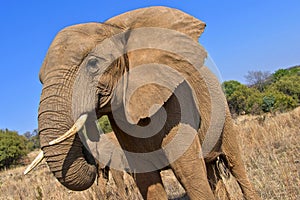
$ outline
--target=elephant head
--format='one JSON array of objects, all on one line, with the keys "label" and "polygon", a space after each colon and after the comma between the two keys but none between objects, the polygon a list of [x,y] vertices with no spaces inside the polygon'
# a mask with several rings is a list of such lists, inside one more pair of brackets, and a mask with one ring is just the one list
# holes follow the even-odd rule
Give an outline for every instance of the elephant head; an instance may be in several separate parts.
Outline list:
[{"label": "elephant head", "polygon": [[41,68],[39,76],[43,86],[40,102],[38,118],[39,130],[39,135],[42,149],[48,165],[55,176],[63,185],[72,190],[83,190],[89,188],[94,181],[97,174],[96,164],[94,159],[85,148],[77,135],[66,140],[58,144],[52,146],[48,143],[57,138],[70,129],[75,122],[73,115],[72,107],[73,87],[76,75],[83,62],[90,52],[96,47],[98,43],[102,41],[107,37],[123,31],[110,25],[94,23],[88,24],[77,25],[66,28],[59,32],[49,48],[47,55]]},{"label": "elephant head", "polygon": [[[97,119],[106,113],[110,113],[121,106],[125,106],[127,121],[136,125],[141,119],[150,117],[168,100],[175,89],[183,80],[175,76],[173,72],[167,71],[151,70],[139,75],[145,79],[153,77],[163,80],[163,84],[170,85],[169,89],[153,84],[133,90],[140,81],[131,72],[135,67],[152,63],[159,63],[163,65],[172,65],[179,70],[180,61],[186,53],[202,66],[206,54],[203,49],[189,47],[190,51],[183,45],[177,44],[174,39],[181,38],[184,44],[191,40],[197,43],[199,35],[204,31],[205,24],[197,19],[178,10],[162,7],[150,7],[129,12],[113,18],[103,23],[90,23],[71,26],[64,29],[57,34],[48,51],[39,75],[43,88],[40,100],[38,119],[41,146],[48,165],[55,176],[63,185],[72,190],[83,190],[89,188],[93,183],[97,174],[97,163],[76,134],[55,145],[49,145],[50,142],[68,132],[80,116],[88,114],[87,123],[93,121],[92,112]],[[147,44],[150,35],[161,39],[149,43],[159,45],[160,49],[154,49],[155,47]],[[195,70],[187,68],[180,71],[186,77]],[[170,30],[176,37],[170,38],[168,34]],[[155,32],[153,28],[161,30]],[[188,35],[185,39],[182,35]],[[167,49],[171,45],[173,49]],[[175,47],[176,56],[173,51]],[[113,107],[111,101],[115,102]]]}]

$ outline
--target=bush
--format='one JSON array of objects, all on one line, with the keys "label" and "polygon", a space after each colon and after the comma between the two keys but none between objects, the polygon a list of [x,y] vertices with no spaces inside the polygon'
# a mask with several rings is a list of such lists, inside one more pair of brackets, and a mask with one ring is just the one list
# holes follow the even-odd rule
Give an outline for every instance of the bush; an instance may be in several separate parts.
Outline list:
[{"label": "bush", "polygon": [[231,81],[230,83],[225,83],[224,86],[225,94],[227,90],[227,92],[226,96],[231,113],[234,114],[234,113],[239,114],[243,113],[248,114],[248,113],[255,114],[259,114],[261,111],[262,100],[261,95],[257,89],[253,88],[248,88],[247,86],[240,84]]},{"label": "bush", "polygon": [[273,81],[275,82],[279,80],[280,80],[280,78],[289,74],[289,71],[286,69],[280,69],[276,71],[272,76]]},{"label": "bush", "polygon": [[274,100],[274,102],[272,106],[272,110],[270,111],[279,111],[281,112],[290,110],[297,107],[297,102],[294,98],[279,91],[275,90],[271,90],[269,89],[265,94],[267,97],[275,99]]},{"label": "bush", "polygon": [[224,92],[226,96],[230,110],[232,114],[260,114],[264,112],[281,111],[281,112],[290,110],[296,107],[300,104],[300,66],[296,66],[288,69],[280,69],[270,76],[268,74],[270,73],[258,71],[248,72],[248,75],[246,77],[249,83],[251,82],[251,86],[249,87],[238,82],[238,81],[224,81],[223,86]]},{"label": "bush", "polygon": [[98,121],[98,126],[100,126],[100,127],[104,133],[107,133],[112,132],[112,129],[107,115],[105,115],[101,117]]},{"label": "bush", "polygon": [[272,89],[281,92],[286,95],[290,96],[296,100],[296,102],[300,103],[300,76],[298,75],[293,75],[289,76],[285,76],[272,85]]},{"label": "bush", "polygon": [[262,110],[265,112],[269,112],[273,110],[275,102],[275,97],[271,95],[267,95],[269,96],[265,96],[263,97]]},{"label": "bush", "polygon": [[27,154],[29,151],[28,147],[26,143],[27,139],[23,136],[18,135],[18,133],[14,131],[10,131],[6,129],[7,130],[0,130],[0,168],[5,168],[17,163],[18,159]]},{"label": "bush", "polygon": [[231,81],[227,81],[223,82],[222,86],[225,94],[227,96],[225,97],[230,97],[242,84],[240,82],[233,80],[229,80]]},{"label": "bush", "polygon": [[280,69],[276,71],[272,74],[272,78],[273,82],[279,81],[282,77],[291,76],[298,75],[299,77],[300,73],[300,66],[296,66],[288,69]]}]

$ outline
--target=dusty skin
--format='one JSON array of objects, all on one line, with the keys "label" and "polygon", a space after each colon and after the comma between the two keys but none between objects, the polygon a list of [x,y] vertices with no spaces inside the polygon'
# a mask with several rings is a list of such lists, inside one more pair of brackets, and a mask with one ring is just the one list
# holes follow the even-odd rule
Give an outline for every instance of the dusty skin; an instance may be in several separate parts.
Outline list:
[{"label": "dusty skin", "polygon": [[[162,168],[170,167],[190,199],[217,199],[222,194],[222,199],[259,199],[248,179],[241,157],[241,153],[236,140],[237,130],[233,125],[225,98],[217,79],[203,63],[206,56],[205,49],[198,44],[198,40],[206,25],[199,20],[178,10],[164,7],[150,7],[129,12],[112,18],[103,23],[89,23],[70,26],[59,32],[50,46],[39,74],[43,88],[40,100],[38,119],[41,148],[50,170],[61,184],[71,190],[79,191],[89,189],[94,183],[96,178],[103,175],[103,164],[111,163],[111,175],[120,189],[124,188],[124,197],[126,193],[122,174],[116,166],[116,162],[134,177],[135,183],[144,199],[168,199],[160,173]],[[106,163],[99,162],[100,158],[110,155],[92,148],[101,141],[94,121],[106,113],[108,116],[117,140],[111,140],[112,144],[116,142],[127,153],[125,157],[126,165],[113,157]],[[49,143],[68,131],[82,114],[88,114],[85,126],[87,141],[76,134],[56,144]],[[232,191],[233,187],[240,191],[238,197],[233,196]],[[158,131],[152,131],[159,127]]]}]

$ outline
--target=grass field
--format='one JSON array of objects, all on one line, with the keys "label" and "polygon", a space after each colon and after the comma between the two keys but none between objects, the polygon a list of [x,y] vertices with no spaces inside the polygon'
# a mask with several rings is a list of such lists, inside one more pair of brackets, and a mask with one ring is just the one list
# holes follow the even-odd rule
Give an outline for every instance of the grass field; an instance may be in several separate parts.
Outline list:
[{"label": "grass field", "polygon": [[298,108],[288,113],[279,114],[276,116],[268,116],[252,117],[252,118],[245,116],[237,119],[237,124],[241,134],[240,137],[240,144],[243,151],[244,160],[248,170],[248,174],[260,196],[264,199],[300,199],[300,192],[299,188],[300,184],[300,106]]},{"label": "grass field", "polygon": [[[236,124],[240,130],[239,140],[249,177],[258,193],[264,199],[300,199],[300,133],[300,106],[298,108],[288,113],[274,115],[256,116],[242,116],[236,119]],[[0,172],[0,199],[35,199],[39,200],[46,199],[118,199],[118,195],[121,191],[116,186],[112,177],[107,183],[102,179],[98,179],[98,185],[94,184],[90,189],[80,192],[66,190],[52,175],[44,162],[37,167],[37,169],[26,176],[23,176],[24,167],[20,167]],[[184,195],[184,191],[170,171],[162,171],[164,183],[170,199],[176,199],[181,196],[181,199],[188,199]],[[141,198],[131,178],[124,174],[126,189],[129,195],[128,199],[139,199]],[[31,161],[37,153],[33,151],[29,156]]]}]

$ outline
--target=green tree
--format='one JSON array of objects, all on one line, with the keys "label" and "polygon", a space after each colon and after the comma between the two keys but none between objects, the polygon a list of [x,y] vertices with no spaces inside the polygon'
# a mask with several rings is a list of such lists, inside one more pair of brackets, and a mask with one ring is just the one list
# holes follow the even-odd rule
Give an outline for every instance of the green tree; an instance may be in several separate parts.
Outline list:
[{"label": "green tree", "polygon": [[296,102],[300,103],[300,76],[296,74],[291,75],[285,76],[283,77],[272,85],[272,89],[276,90],[290,96],[296,100]]},{"label": "green tree", "polygon": [[233,80],[229,80],[231,81],[227,81],[223,82],[222,86],[225,94],[227,96],[225,97],[230,97],[238,88],[239,87],[242,85],[240,82]]},{"label": "green tree", "polygon": [[286,69],[280,69],[276,71],[274,71],[276,72],[272,74],[272,78],[273,82],[275,82],[279,80],[280,80],[280,78],[289,74],[289,71]]},{"label": "green tree", "polygon": [[246,113],[258,114],[261,112],[261,108],[262,102],[261,94],[257,89],[253,88],[249,88],[244,85],[240,84],[235,86],[238,86],[236,87],[235,87],[233,93],[232,91],[231,95],[227,95],[227,99],[230,110],[232,114],[236,113],[237,114]]},{"label": "green tree", "polygon": [[273,82],[279,81],[282,77],[291,76],[297,75],[300,76],[300,66],[294,66],[296,67],[292,67],[288,69],[280,69],[276,71],[272,74],[272,78]]},{"label": "green tree", "polygon": [[99,125],[100,127],[104,133],[107,133],[112,132],[112,129],[107,115],[102,116],[100,119],[99,119],[97,123],[98,123],[98,127]]},{"label": "green tree", "polygon": [[18,159],[25,155],[29,152],[29,150],[26,144],[27,139],[23,136],[18,135],[18,133],[14,131],[10,131],[7,129],[5,130],[0,130],[0,168],[8,167],[13,164],[16,164]]},{"label": "green tree", "polygon": [[297,107],[297,101],[292,97],[281,92],[277,90],[272,87],[273,88],[270,88],[263,94],[269,98],[275,99],[274,100],[274,102],[272,102],[272,110],[270,111],[278,111],[282,112],[290,110],[296,107]]},{"label": "green tree", "polygon": [[289,68],[289,74],[292,75],[296,75],[300,76],[300,66],[295,66],[291,68]]},{"label": "green tree", "polygon": [[246,113],[255,114],[262,114],[263,110],[262,111],[263,100],[263,96],[261,92],[255,88],[249,88],[250,90],[249,95],[247,99]]},{"label": "green tree", "polygon": [[288,69],[280,69],[270,76],[270,72],[254,71],[249,71],[245,77],[249,85],[249,87],[238,82],[233,80],[229,81],[225,81],[222,85],[227,99],[230,110],[232,114],[239,114],[243,113],[248,114],[260,114],[263,112],[282,111],[280,112],[286,111],[292,109],[296,107],[300,104],[300,67],[296,66]]}]

